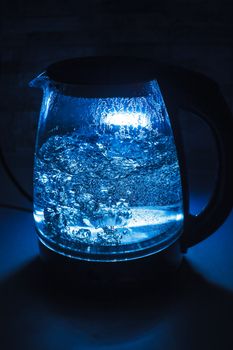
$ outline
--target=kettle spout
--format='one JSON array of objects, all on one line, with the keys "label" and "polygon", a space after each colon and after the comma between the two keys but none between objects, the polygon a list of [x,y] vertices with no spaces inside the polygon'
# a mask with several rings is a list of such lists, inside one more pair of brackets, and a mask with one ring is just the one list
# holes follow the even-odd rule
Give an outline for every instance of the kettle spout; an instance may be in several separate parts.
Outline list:
[{"label": "kettle spout", "polygon": [[38,88],[40,88],[44,90],[47,87],[49,79],[48,78],[45,72],[42,73],[38,76],[30,81],[29,83],[29,87]]}]

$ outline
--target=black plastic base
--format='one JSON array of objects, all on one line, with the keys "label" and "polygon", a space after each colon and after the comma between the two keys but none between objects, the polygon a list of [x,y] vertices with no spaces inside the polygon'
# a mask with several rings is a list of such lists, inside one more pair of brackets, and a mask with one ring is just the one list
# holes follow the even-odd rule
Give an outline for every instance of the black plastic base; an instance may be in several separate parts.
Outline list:
[{"label": "black plastic base", "polygon": [[141,258],[133,260],[114,262],[94,262],[70,258],[57,253],[46,247],[43,243],[39,241],[40,253],[43,260],[51,273],[59,280],[64,282],[98,287],[113,286],[121,287],[124,286],[133,286],[158,281],[166,276],[169,278],[169,274],[174,273],[178,268],[182,260],[182,255],[179,241],[177,241],[169,247],[155,254]]}]

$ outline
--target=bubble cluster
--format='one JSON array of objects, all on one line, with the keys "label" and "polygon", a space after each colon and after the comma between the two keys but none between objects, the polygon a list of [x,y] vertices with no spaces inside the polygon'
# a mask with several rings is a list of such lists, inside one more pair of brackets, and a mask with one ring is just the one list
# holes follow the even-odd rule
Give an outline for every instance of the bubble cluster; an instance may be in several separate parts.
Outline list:
[{"label": "bubble cluster", "polygon": [[[157,130],[144,130],[143,128],[136,133],[134,128],[121,127],[97,132],[93,134],[85,130],[66,135],[51,136],[38,151],[35,160],[34,189],[34,209],[43,213],[43,230],[48,236],[61,240],[87,244],[110,245],[118,245],[133,233],[130,223],[137,221],[132,211],[134,207],[162,208],[166,206],[173,205],[180,209],[182,200],[179,169],[172,135],[159,135]],[[148,225],[152,224],[148,220]]]}]

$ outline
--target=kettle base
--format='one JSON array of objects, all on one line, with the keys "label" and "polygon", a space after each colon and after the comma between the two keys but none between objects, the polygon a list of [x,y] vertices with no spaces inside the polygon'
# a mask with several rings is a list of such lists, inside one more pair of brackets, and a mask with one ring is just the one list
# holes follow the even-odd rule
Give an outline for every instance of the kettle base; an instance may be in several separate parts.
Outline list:
[{"label": "kettle base", "polygon": [[77,285],[99,287],[113,286],[119,288],[129,286],[135,286],[147,283],[151,283],[165,279],[177,270],[181,263],[183,255],[181,251],[179,239],[177,241],[167,248],[157,253],[145,257],[132,260],[115,262],[97,262],[75,259],[64,256],[50,249],[39,240],[39,246],[41,259],[45,262],[47,268],[52,277],[58,280],[62,280],[73,285]]}]

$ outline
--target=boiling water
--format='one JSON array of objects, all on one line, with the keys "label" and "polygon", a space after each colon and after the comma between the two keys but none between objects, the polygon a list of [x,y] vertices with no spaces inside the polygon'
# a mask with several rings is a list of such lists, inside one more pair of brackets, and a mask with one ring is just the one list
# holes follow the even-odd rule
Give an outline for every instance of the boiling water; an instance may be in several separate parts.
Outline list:
[{"label": "boiling water", "polygon": [[180,177],[173,137],[159,135],[151,130],[149,134],[141,133],[134,135],[115,133],[105,133],[92,135],[74,133],[61,136],[53,136],[48,139],[37,152],[35,159],[34,190],[34,217],[39,233],[49,246],[49,242],[72,251],[94,247],[98,254],[98,246],[103,253],[105,248],[110,252],[119,251],[119,247],[132,247],[136,249],[143,246],[143,242],[152,242],[154,245],[173,240],[180,234],[183,220],[182,198]]}]

